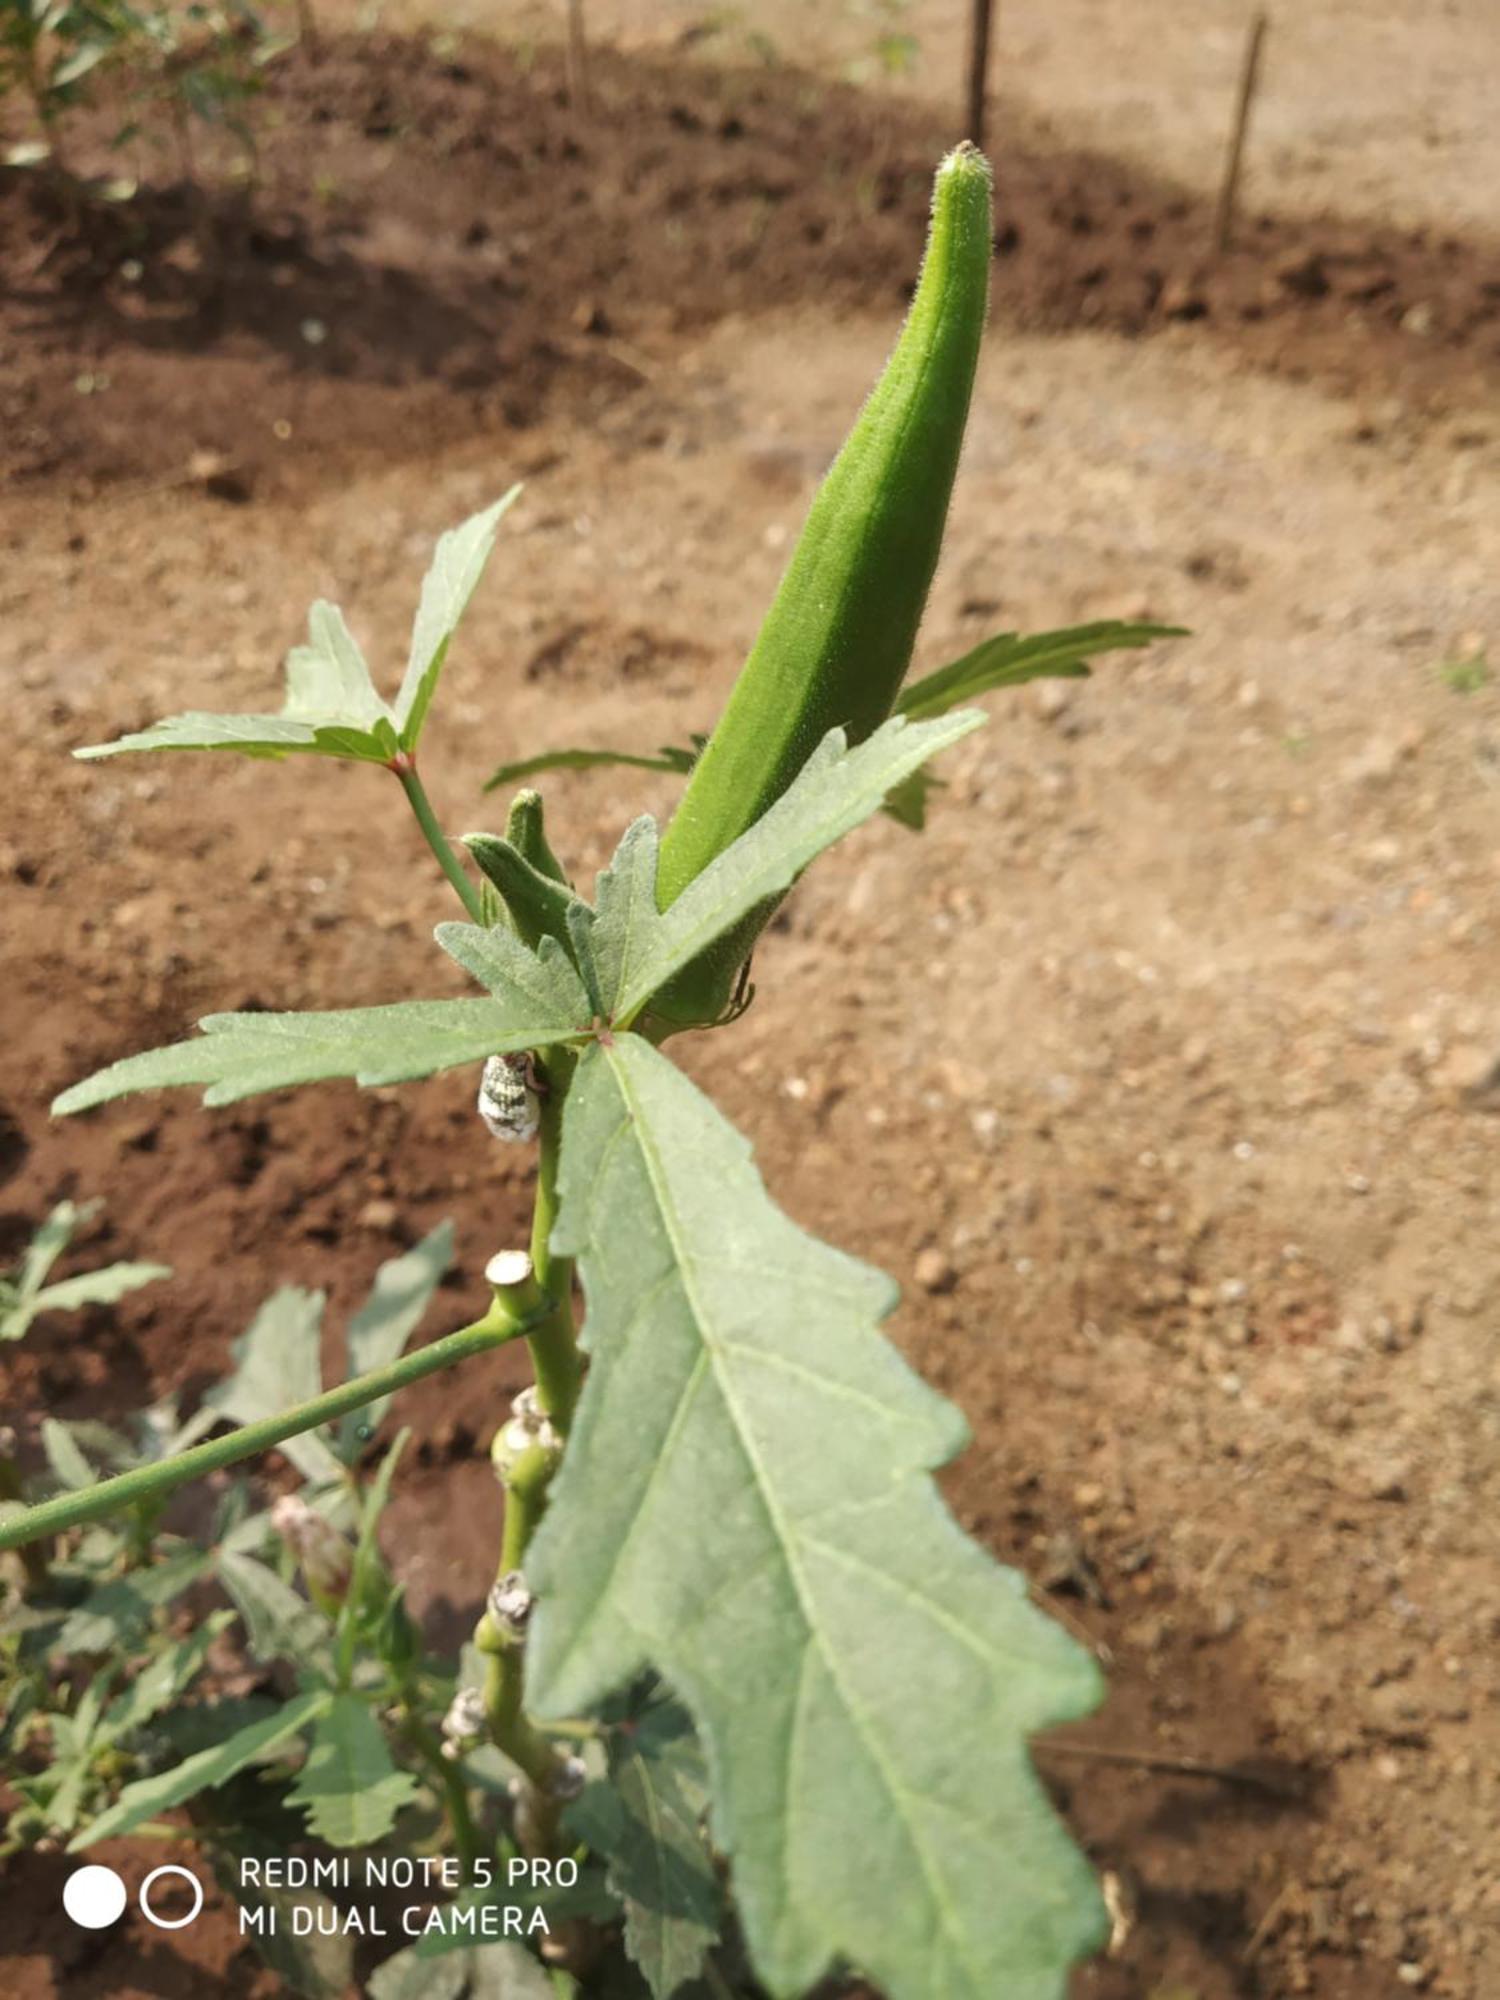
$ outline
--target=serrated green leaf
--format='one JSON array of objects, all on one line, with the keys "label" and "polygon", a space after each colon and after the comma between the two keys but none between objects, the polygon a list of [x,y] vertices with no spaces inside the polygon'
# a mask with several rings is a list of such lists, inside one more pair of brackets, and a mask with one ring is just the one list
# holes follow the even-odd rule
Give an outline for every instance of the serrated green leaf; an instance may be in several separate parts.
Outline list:
[{"label": "serrated green leaf", "polygon": [[172,750],[226,751],[263,759],[280,759],[295,753],[387,764],[399,747],[393,714],[375,690],[364,660],[337,607],[321,600],[310,609],[308,642],[292,649],[286,660],[286,701],[280,714],[223,714],[190,710],[113,741],[76,750],[74,756],[88,760],[141,751]]},{"label": "serrated green leaf", "polygon": [[656,832],[652,821],[641,819],[629,829],[609,868],[599,877],[592,937],[605,1005],[614,1021],[627,1023],[651,996],[751,911],[781,895],[813,858],[879,809],[887,794],[917,767],[979,726],[986,718],[976,710],[916,725],[894,717],[856,748],[847,749],[840,729],[828,733],[784,795],[690,883],[664,913],[656,914]]},{"label": "serrated green leaf", "polygon": [[142,731],[132,732],[109,743],[82,747],[73,753],[81,760],[96,760],[128,753],[152,751],[225,751],[267,760],[278,760],[293,754],[315,754],[337,759],[386,764],[398,746],[394,740],[350,724],[319,723],[289,715],[225,714],[192,711],[164,719]]},{"label": "serrated green leaf", "polygon": [[1108,620],[1031,636],[1010,632],[992,637],[935,672],[907,686],[897,701],[896,712],[913,719],[937,717],[992,690],[1049,677],[1078,678],[1089,675],[1089,659],[1102,652],[1140,648],[1160,639],[1187,635],[1185,628]]},{"label": "serrated green leaf", "polygon": [[98,1270],[80,1274],[45,1287],[31,1302],[32,1317],[47,1311],[74,1310],[93,1304],[113,1304],[130,1293],[158,1280],[172,1275],[170,1267],[151,1263],[122,1262]]},{"label": "serrated green leaf", "polygon": [[329,1645],[332,1632],[323,1616],[276,1572],[255,1558],[235,1549],[221,1549],[218,1559],[218,1577],[243,1620],[252,1654],[262,1662],[291,1661],[304,1665],[313,1664]]},{"label": "serrated green leaf", "polygon": [[702,1830],[709,1797],[702,1755],[685,1708],[658,1689],[615,1721],[606,1738],[608,1778],[589,1785],[567,1814],[567,1826],[608,1862],[608,1882],[625,1907],[625,1944],[656,2000],[667,2000],[698,1974],[723,1925],[723,1901],[713,1856]]},{"label": "serrated green leaf", "polygon": [[186,1550],[153,1567],[137,1569],[97,1587],[69,1612],[51,1645],[56,1657],[113,1652],[125,1646],[146,1626],[154,1612],[177,1597],[207,1573],[211,1557],[204,1551]]},{"label": "serrated green leaf", "polygon": [[55,1206],[33,1235],[23,1258],[17,1284],[23,1297],[31,1298],[39,1291],[56,1260],[78,1229],[98,1211],[101,1203],[94,1201],[77,1205],[68,1199]]},{"label": "serrated green leaf", "polygon": [[593,1359],[569,1447],[526,1567],[540,1599],[528,1647],[528,1696],[543,1718],[585,1713],[652,1664],[692,1712],[715,1772],[715,1843],[728,1854],[756,1971],[776,1996],[800,1995],[840,1959],[856,1965],[893,2000],[1059,2000],[1070,1964],[1100,1941],[1100,1902],[1087,1868],[1053,1815],[1025,1752],[1032,1731],[1091,1710],[1102,1692],[1094,1661],[1027,1601],[1023,1578],[1000,1568],[953,1523],[928,1476],[966,1441],[960,1414],[913,1376],[875,1329],[896,1298],[889,1279],[803,1234],[771,1205],[743,1140],[663,1055],[635,1036],[585,1052],[567,1098],[555,1253],[580,1258]]},{"label": "serrated green leaf", "polygon": [[79,1491],[93,1484],[97,1476],[69,1426],[60,1420],[48,1418],[43,1421],[41,1432],[42,1445],[50,1469],[61,1484],[70,1490]]},{"label": "serrated green leaf", "polygon": [[380,722],[394,723],[392,711],[376,692],[365,657],[349,630],[340,607],[325,600],[317,600],[308,614],[309,642],[290,651],[286,664],[287,693],[284,714],[315,722],[351,724],[372,732]]},{"label": "serrated green leaf", "polygon": [[[453,1258],[453,1226],[444,1221],[410,1251],[380,1265],[369,1297],[347,1328],[347,1376],[349,1380],[396,1360],[422,1319],[436,1289]],[[383,1419],[392,1401],[389,1395],[340,1420],[337,1449],[346,1462],[355,1458]]]},{"label": "serrated green leaf", "polygon": [[310,608],[307,642],[292,649],[286,660],[286,698],[280,713],[184,712],[111,742],[77,749],[78,758],[98,759],[136,751],[177,750],[226,751],[263,759],[309,754],[388,765],[399,752],[415,748],[455,627],[489,557],[499,517],[520,490],[516,488],[494,507],[440,538],[421,596],[413,632],[411,656],[394,709],[379,696],[363,656],[338,607],[321,599]]},{"label": "serrated green leaf", "polygon": [[[322,1392],[321,1334],[325,1295],[296,1287],[281,1287],[260,1306],[246,1332],[232,1345],[231,1354],[237,1365],[234,1374],[208,1391],[205,1401],[225,1417],[240,1425],[256,1422],[318,1396]],[[339,1460],[324,1436],[312,1431],[285,1440],[278,1448],[312,1482],[330,1482],[342,1476]]]},{"label": "serrated green leaf", "polygon": [[453,635],[492,555],[499,521],[523,490],[517,484],[493,505],[439,538],[429,572],[424,580],[412,634],[409,660],[396,701],[396,715],[402,748],[415,750]]},{"label": "serrated green leaf", "polygon": [[471,1951],[457,1950],[436,1957],[420,1955],[418,1947],[410,1946],[383,1961],[367,1981],[368,2000],[461,2000],[468,1984]]},{"label": "serrated green leaf", "polygon": [[551,936],[543,936],[534,952],[506,926],[489,929],[459,922],[441,922],[434,933],[441,947],[491,994],[494,1001],[534,1022],[531,1041],[510,1046],[534,1047],[576,1035],[591,1022],[589,1002],[576,969],[562,946]]},{"label": "serrated green leaf", "polygon": [[238,1772],[291,1741],[304,1728],[316,1721],[334,1698],[328,1691],[320,1689],[301,1693],[272,1716],[259,1720],[184,1760],[170,1770],[127,1785],[113,1805],[68,1844],[72,1853],[104,1839],[119,1837],[155,1815],[180,1805],[202,1792],[220,1786]]},{"label": "serrated green leaf", "polygon": [[499,766],[486,781],[483,790],[487,792],[530,777],[556,770],[581,770],[616,767],[683,774],[691,769],[698,753],[696,749],[662,746],[654,756],[603,748],[566,748],[538,754]]},{"label": "serrated green leaf", "polygon": [[201,1035],[192,1040],[123,1059],[63,1092],[51,1105],[54,1115],[68,1115],[137,1091],[202,1084],[205,1104],[217,1107],[260,1092],[342,1077],[369,1087],[421,1078],[496,1054],[532,1048],[577,1032],[573,1016],[541,1015],[526,994],[417,1002],[317,1013],[248,1013],[211,1015],[200,1022]]},{"label": "serrated green leaf", "polygon": [[131,1684],[111,1702],[103,1720],[103,1729],[112,1741],[123,1739],[175,1704],[202,1669],[212,1643],[233,1619],[233,1613],[226,1611],[212,1615],[189,1634],[148,1660]]},{"label": "serrated green leaf", "polygon": [[289,1799],[307,1808],[309,1832],[336,1847],[365,1846],[384,1838],[418,1789],[416,1777],[394,1765],[383,1732],[363,1697],[349,1691],[336,1694],[316,1720],[308,1755]]}]

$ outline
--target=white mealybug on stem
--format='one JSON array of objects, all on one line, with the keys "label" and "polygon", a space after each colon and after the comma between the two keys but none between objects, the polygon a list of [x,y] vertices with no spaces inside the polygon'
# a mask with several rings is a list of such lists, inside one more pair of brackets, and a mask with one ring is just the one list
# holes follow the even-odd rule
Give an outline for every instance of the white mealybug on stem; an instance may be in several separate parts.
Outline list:
[{"label": "white mealybug on stem", "polygon": [[492,1587],[488,1597],[488,1609],[495,1624],[511,1638],[518,1639],[523,1636],[531,1616],[535,1601],[521,1570],[511,1570],[499,1578]]},{"label": "white mealybug on stem", "polygon": [[487,1726],[487,1716],[483,1694],[477,1687],[465,1686],[456,1690],[441,1726],[443,1756],[450,1761],[456,1760],[464,1751],[484,1734]]},{"label": "white mealybug on stem", "polygon": [[493,1055],[485,1061],[476,1106],[489,1132],[498,1139],[509,1142],[524,1142],[536,1137],[539,1120],[539,1101],[534,1088],[529,1056],[516,1054]]}]

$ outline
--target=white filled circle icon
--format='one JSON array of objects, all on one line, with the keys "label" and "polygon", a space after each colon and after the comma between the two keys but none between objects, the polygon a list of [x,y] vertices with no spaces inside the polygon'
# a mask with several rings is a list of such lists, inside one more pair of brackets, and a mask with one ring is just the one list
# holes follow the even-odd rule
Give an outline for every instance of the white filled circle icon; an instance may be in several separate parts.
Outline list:
[{"label": "white filled circle icon", "polygon": [[89,1864],[77,1869],[68,1877],[63,1890],[63,1904],[66,1913],[75,1924],[91,1930],[103,1929],[115,1923],[124,1912],[128,1895],[124,1881],[114,1869],[100,1864]]}]

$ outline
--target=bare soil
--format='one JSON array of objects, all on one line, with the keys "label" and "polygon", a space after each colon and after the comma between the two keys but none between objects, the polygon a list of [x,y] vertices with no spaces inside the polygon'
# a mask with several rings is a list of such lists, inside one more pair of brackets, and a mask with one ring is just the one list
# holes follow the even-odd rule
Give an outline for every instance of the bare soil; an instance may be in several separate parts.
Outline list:
[{"label": "bare soil", "polygon": [[[758,959],[759,1000],[741,1025],[685,1057],[747,1132],[788,1211],[907,1284],[896,1337],[971,1416],[976,1440],[948,1478],[958,1512],[1101,1652],[1114,1690],[1104,1713],[1040,1753],[1063,1809],[1130,1912],[1118,1953],[1078,1974],[1078,2000],[1376,2000],[1413,1991],[1476,2000],[1500,1986],[1496,1892],[1499,1380],[1495,1365],[1500,686],[1462,693],[1442,668],[1500,645],[1496,246],[1403,211],[1403,228],[1289,202],[1211,267],[1203,178],[1154,179],[1137,151],[1081,152],[1007,102],[993,336],[923,653],[928,666],[994,628],[1151,613],[1196,636],[1008,702],[957,754],[929,836],[870,828],[809,878]],[[265,706],[309,600],[333,594],[391,674],[432,536],[522,475],[530,489],[456,653],[426,762],[448,824],[484,824],[483,779],[499,759],[563,739],[655,746],[712,720],[825,464],[888,345],[912,270],[943,111],[783,67],[719,71],[700,50],[599,54],[591,125],[568,113],[553,51],[384,36],[339,42],[273,73],[271,180],[251,211],[168,188],[77,238],[15,182],[0,190],[5,683],[15,716],[4,829],[3,1250],[65,1192],[107,1199],[89,1251],[162,1257],[177,1276],[111,1312],[43,1324],[3,1365],[6,1420],[121,1410],[222,1375],[229,1343],[277,1281],[326,1286],[336,1327],[385,1255],[451,1213],[460,1265],[433,1325],[470,1316],[485,1256],[518,1236],[532,1169],[478,1126],[468,1076],[372,1094],[331,1087],[212,1114],[172,1097],[53,1126],[45,1103],[64,1083],[217,1007],[331,1005],[458,989],[428,937],[444,892],[374,773],[172,759],[82,768],[67,751],[178,707]],[[419,1442],[400,1478],[387,1541],[437,1644],[459,1643],[492,1568],[499,1504],[483,1451],[515,1363],[497,1358],[404,1397]],[[173,1938],[81,1937],[61,1919],[55,1856],[7,1871],[0,1985],[23,1997],[270,1993],[221,1912]],[[548,785],[556,841],[586,877],[640,806],[668,809],[675,784],[599,773]]]}]

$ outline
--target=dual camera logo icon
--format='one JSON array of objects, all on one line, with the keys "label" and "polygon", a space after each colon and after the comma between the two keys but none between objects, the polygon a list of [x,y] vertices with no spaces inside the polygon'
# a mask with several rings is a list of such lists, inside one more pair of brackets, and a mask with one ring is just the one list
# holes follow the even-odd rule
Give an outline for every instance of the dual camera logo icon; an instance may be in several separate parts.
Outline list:
[{"label": "dual camera logo icon", "polygon": [[[124,1879],[112,1868],[99,1864],[89,1864],[74,1870],[63,1887],[63,1909],[74,1923],[85,1929],[102,1930],[117,1922],[124,1912],[129,1897]],[[203,1908],[204,1892],[199,1878],[185,1867],[169,1864],[154,1868],[143,1880],[137,1895],[138,1907],[149,1922],[160,1929],[175,1930],[192,1922]],[[152,1907],[151,1894],[153,1887],[177,1879],[187,1884],[192,1900],[186,1915],[161,1915]]]}]

